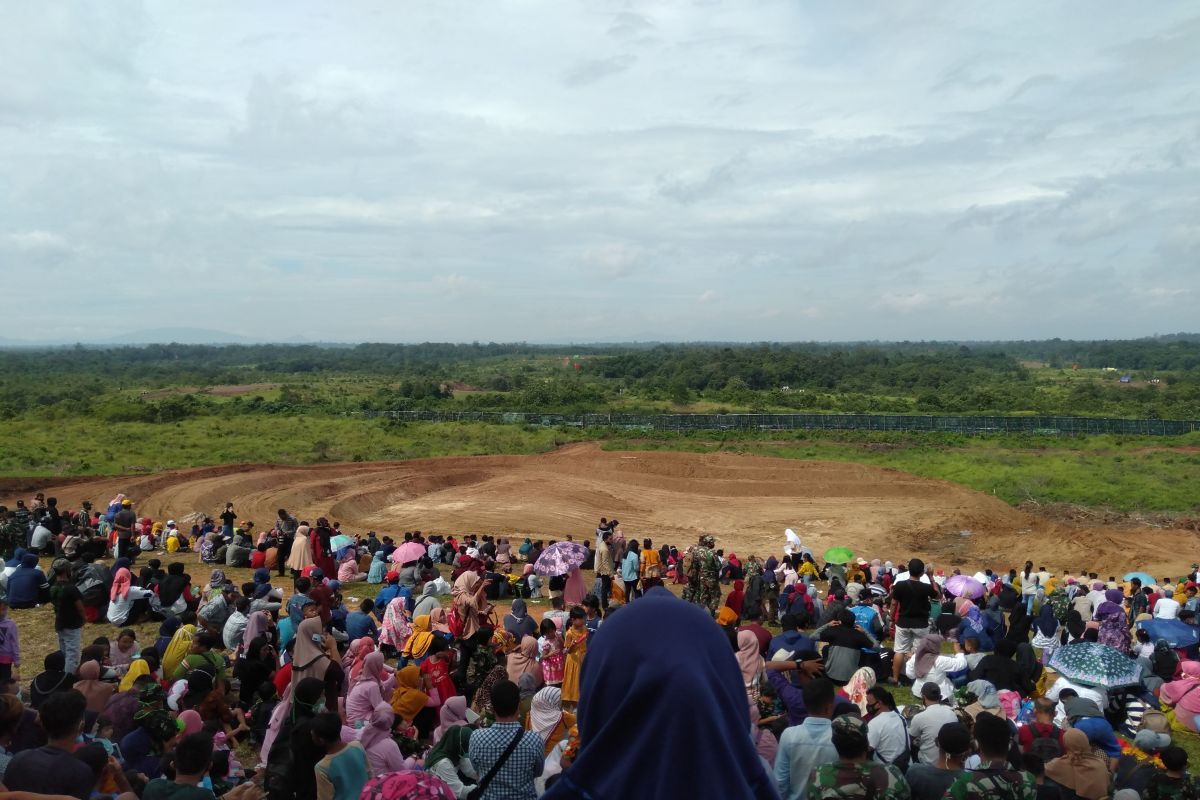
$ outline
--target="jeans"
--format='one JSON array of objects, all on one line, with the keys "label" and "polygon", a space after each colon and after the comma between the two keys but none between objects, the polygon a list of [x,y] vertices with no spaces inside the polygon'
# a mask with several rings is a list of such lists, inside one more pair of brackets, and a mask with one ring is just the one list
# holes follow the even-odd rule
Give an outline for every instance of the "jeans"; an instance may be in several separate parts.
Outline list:
[{"label": "jeans", "polygon": [[77,670],[80,662],[81,648],[81,638],[82,628],[75,628],[71,629],[56,630],[60,650],[64,653],[66,663],[65,670],[68,674],[73,673]]},{"label": "jeans", "polygon": [[1026,610],[1028,615],[1032,616],[1034,612],[1034,607],[1037,597],[1036,593],[1032,595],[1024,595]]},{"label": "jeans", "polygon": [[633,581],[624,581],[625,592],[626,596],[626,603],[631,602],[635,597],[636,590],[638,583],[637,579]]}]

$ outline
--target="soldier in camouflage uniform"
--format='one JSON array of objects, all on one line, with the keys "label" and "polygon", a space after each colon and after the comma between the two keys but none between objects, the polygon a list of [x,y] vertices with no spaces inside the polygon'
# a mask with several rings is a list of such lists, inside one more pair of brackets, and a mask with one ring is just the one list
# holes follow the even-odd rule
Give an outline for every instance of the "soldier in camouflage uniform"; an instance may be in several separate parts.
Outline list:
[{"label": "soldier in camouflage uniform", "polygon": [[1160,755],[1165,771],[1157,772],[1150,780],[1142,795],[1145,800],[1197,800],[1200,796],[1195,780],[1187,773],[1188,754],[1179,746],[1170,746],[1161,751]]},{"label": "soldier in camouflage uniform", "polygon": [[26,532],[6,507],[0,505],[0,552],[5,560],[12,558],[17,547],[23,547],[25,543]]},{"label": "soldier in camouflage uniform", "polygon": [[839,761],[818,766],[814,769],[807,788],[807,797],[813,800],[850,800],[860,798],[873,798],[877,800],[908,800],[911,796],[908,784],[898,769],[893,764],[882,764],[869,758],[867,725],[861,718],[853,715],[844,715],[833,719],[831,734],[832,742],[839,755]]},{"label": "soldier in camouflage uniform", "polygon": [[980,713],[976,719],[973,732],[982,762],[980,769],[960,775],[946,792],[945,797],[951,800],[1036,800],[1037,795],[1035,779],[1029,772],[1007,769],[1007,760],[1010,738],[1008,722],[990,713]]},{"label": "soldier in camouflage uniform", "polygon": [[716,616],[720,599],[720,586],[719,582],[720,562],[713,550],[715,543],[714,537],[706,535],[700,537],[699,543],[689,548],[684,555],[683,564],[684,572],[687,577],[687,583],[682,596],[685,601],[698,605],[708,610],[711,616]]}]

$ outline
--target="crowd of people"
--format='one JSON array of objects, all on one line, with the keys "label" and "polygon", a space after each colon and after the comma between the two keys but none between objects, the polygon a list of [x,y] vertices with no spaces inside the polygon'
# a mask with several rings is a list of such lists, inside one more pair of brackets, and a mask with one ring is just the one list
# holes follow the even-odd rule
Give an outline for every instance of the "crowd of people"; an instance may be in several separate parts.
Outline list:
[{"label": "crowd of people", "polygon": [[[1179,581],[1024,568],[966,574],[911,561],[819,560],[795,538],[769,558],[727,556],[708,535],[684,550],[626,536],[615,519],[568,547],[574,560],[552,574],[540,566],[561,543],[488,536],[348,534],[322,516],[312,525],[281,508],[269,528],[240,519],[232,505],[183,529],[135,514],[132,500],[119,495],[100,513],[84,502],[74,514],[41,496],[0,511],[4,604],[0,605],[0,784],[15,797],[230,798],[552,798],[681,797],[933,799],[1200,798],[1175,737],[1196,731],[1200,710],[1196,567]],[[22,676],[17,614],[50,604],[59,645],[34,676]],[[225,571],[243,566],[253,571],[240,586]],[[133,627],[146,621],[159,625],[152,642]],[[107,631],[83,646],[88,623]]]}]

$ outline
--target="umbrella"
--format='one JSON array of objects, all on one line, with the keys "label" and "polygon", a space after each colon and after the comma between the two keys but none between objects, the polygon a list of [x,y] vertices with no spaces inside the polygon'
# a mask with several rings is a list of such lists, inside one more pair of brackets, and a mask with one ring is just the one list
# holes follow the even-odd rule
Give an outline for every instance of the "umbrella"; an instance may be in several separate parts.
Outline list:
[{"label": "umbrella", "polygon": [[1146,630],[1152,640],[1165,639],[1171,647],[1176,649],[1192,647],[1200,643],[1200,629],[1176,619],[1151,619],[1135,623],[1137,628]]},{"label": "umbrella", "polygon": [[588,549],[582,544],[564,541],[555,543],[546,548],[534,564],[534,572],[540,575],[551,576],[566,575],[572,568],[579,567],[587,559]]},{"label": "umbrella", "polygon": [[983,584],[971,577],[962,574],[952,576],[948,579],[945,585],[945,590],[952,595],[958,597],[964,597],[975,599],[983,596],[984,592],[984,588]]},{"label": "umbrella", "polygon": [[426,550],[424,546],[419,543],[409,541],[399,546],[397,550],[393,553],[391,560],[395,563],[403,564],[415,561],[426,555]]},{"label": "umbrella", "polygon": [[333,551],[337,551],[350,546],[355,546],[356,544],[355,540],[351,537],[344,534],[340,534],[330,538],[330,546]]},{"label": "umbrella", "polygon": [[788,542],[799,547],[802,543],[801,538],[791,529],[785,529],[785,535]]},{"label": "umbrella", "polygon": [[1047,666],[1071,682],[1108,689],[1120,688],[1140,684],[1141,668],[1138,662],[1122,654],[1112,647],[1095,642],[1084,641],[1067,645],[1057,649]]},{"label": "umbrella", "polygon": [[848,547],[836,547],[828,549],[824,554],[824,559],[827,563],[840,564],[844,564],[849,562],[854,558],[854,554]]},{"label": "umbrella", "polygon": [[1136,578],[1145,586],[1155,585],[1156,581],[1153,577],[1144,572],[1130,572],[1123,576],[1122,580],[1127,582]]}]

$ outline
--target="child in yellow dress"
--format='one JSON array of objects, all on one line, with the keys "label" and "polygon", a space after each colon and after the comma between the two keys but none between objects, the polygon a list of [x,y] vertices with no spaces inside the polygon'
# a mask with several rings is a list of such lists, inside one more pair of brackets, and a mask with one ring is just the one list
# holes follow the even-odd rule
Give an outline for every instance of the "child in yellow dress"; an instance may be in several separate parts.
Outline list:
[{"label": "child in yellow dress", "polygon": [[588,631],[585,624],[587,614],[578,606],[571,609],[569,616],[569,625],[564,638],[564,649],[566,655],[561,693],[561,699],[564,705],[569,703],[573,707],[578,703],[580,694],[580,678],[583,661],[587,651]]}]

